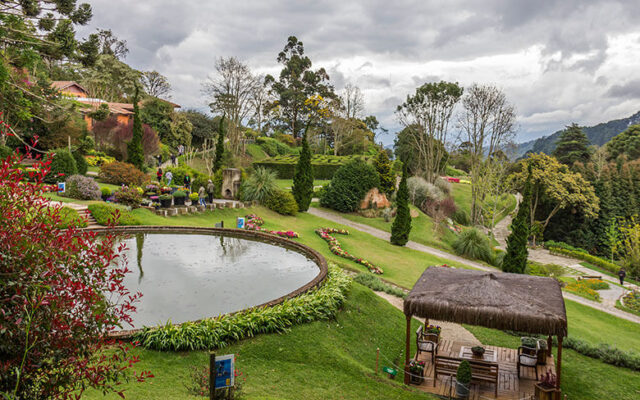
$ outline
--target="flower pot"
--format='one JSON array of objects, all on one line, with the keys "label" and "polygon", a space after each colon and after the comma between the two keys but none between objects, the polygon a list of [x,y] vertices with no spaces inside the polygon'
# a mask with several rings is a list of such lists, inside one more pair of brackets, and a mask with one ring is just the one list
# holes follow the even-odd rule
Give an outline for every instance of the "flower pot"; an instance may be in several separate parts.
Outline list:
[{"label": "flower pot", "polygon": [[161,199],[160,202],[160,204],[162,208],[166,208],[171,207],[172,203],[172,200],[170,199]]},{"label": "flower pot", "polygon": [[456,398],[459,399],[466,399],[469,397],[470,389],[470,385],[459,382],[456,382]]},{"label": "flower pot", "polygon": [[180,204],[180,206],[185,204],[185,201],[186,197],[174,197],[174,205],[179,206]]},{"label": "flower pot", "polygon": [[544,386],[537,382],[534,387],[535,387],[535,395],[536,399],[541,400],[561,400],[561,391],[557,389],[552,387],[548,387]]},{"label": "flower pot", "polygon": [[419,385],[423,383],[424,381],[424,377],[422,376],[417,376],[416,373],[412,372],[412,375],[410,375],[410,383],[412,384]]}]

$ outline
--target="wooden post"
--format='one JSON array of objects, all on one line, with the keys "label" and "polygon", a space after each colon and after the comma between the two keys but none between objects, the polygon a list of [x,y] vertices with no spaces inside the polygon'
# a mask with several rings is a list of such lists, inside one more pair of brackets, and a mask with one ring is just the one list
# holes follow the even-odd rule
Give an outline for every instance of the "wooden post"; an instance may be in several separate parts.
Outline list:
[{"label": "wooden post", "polygon": [[376,361],[376,374],[378,373],[379,369],[379,356],[380,350],[381,349],[377,348]]},{"label": "wooden post", "polygon": [[549,335],[547,341],[547,357],[551,357],[552,355],[552,337],[553,336]]},{"label": "wooden post", "polygon": [[406,341],[405,352],[404,375],[404,383],[408,385],[410,380],[409,369],[408,365],[409,365],[410,344],[411,338],[411,321],[412,315],[406,315]]},{"label": "wooden post", "polygon": [[424,328],[426,329],[429,325],[429,318],[425,318]]},{"label": "wooden post", "polygon": [[210,352],[209,363],[210,361],[209,387],[210,385],[209,394],[210,400],[214,400],[215,398],[215,380],[216,376],[215,361],[215,352]]},{"label": "wooden post", "polygon": [[557,358],[556,363],[556,371],[557,381],[556,388],[560,390],[561,380],[561,372],[562,350],[562,346],[563,336],[559,335],[558,338]]}]

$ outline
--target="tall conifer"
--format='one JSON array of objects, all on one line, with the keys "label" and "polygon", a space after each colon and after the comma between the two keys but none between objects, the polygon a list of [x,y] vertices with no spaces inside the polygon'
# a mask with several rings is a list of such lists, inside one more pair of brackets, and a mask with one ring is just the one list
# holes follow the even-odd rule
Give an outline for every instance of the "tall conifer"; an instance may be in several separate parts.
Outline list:
[{"label": "tall conifer", "polygon": [[218,135],[215,153],[215,157],[213,169],[216,173],[222,166],[224,151],[224,123],[225,115],[223,115],[221,119],[219,124]]},{"label": "tall conifer", "polygon": [[378,154],[375,160],[374,164],[379,176],[380,182],[380,188],[382,192],[388,195],[392,193],[395,186],[394,177],[391,170],[391,163],[388,156],[386,151],[383,148]]},{"label": "tall conifer", "polygon": [[138,103],[139,99],[139,90],[136,84],[133,100],[134,115],[133,116],[133,133],[132,138],[127,145],[127,161],[141,170],[144,168],[144,156],[142,142],[142,137],[143,135]]},{"label": "tall conifer", "polygon": [[530,205],[532,189],[531,186],[531,168],[529,165],[529,173],[523,191],[523,198],[516,217],[512,222],[511,227],[512,231],[507,240],[507,251],[502,264],[502,268],[504,272],[521,273],[525,272],[526,265],[528,254],[527,246],[531,229],[530,222]]},{"label": "tall conifer", "polygon": [[392,225],[390,242],[395,245],[403,246],[408,242],[411,229],[411,218],[409,206],[409,194],[407,184],[407,169],[406,162],[403,166],[403,172],[401,181],[398,190],[396,199],[397,203],[397,209],[396,216]]}]

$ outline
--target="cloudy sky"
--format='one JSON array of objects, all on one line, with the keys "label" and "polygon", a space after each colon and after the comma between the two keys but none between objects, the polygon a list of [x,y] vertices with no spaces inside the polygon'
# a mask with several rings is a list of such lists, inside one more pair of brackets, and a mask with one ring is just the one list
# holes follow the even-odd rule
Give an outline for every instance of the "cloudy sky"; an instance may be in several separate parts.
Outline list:
[{"label": "cloudy sky", "polygon": [[[277,74],[280,69],[275,59],[290,34],[301,40],[315,67],[326,67],[337,90],[349,82],[359,86],[365,94],[366,114],[374,114],[390,132],[399,129],[393,113],[397,105],[418,86],[426,82],[440,80],[456,81],[464,86],[474,82],[495,84],[503,88],[518,110],[518,141],[524,141],[553,132],[572,122],[588,125],[628,116],[640,110],[640,11],[637,1],[593,0],[501,0],[459,1],[407,0],[383,1],[224,0],[86,0],[93,6],[94,17],[89,25],[78,30],[81,37],[99,28],[110,28],[119,37],[127,41],[130,51],[126,61],[138,70],[157,70],[168,77],[173,87],[172,100],[186,107],[205,110],[208,102],[200,93],[201,84],[213,70],[214,60],[221,56],[235,56],[249,64],[255,72]],[[387,145],[394,140],[391,133],[383,140]]]}]

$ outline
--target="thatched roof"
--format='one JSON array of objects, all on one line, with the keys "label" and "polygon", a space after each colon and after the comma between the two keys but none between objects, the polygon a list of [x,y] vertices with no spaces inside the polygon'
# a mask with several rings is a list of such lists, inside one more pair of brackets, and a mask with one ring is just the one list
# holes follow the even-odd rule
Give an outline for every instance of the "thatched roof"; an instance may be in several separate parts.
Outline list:
[{"label": "thatched roof", "polygon": [[404,314],[426,318],[475,325],[504,330],[553,335],[567,336],[567,321],[565,307],[559,282],[551,278],[505,273],[458,269],[442,267],[429,267],[422,275],[404,301]]}]

